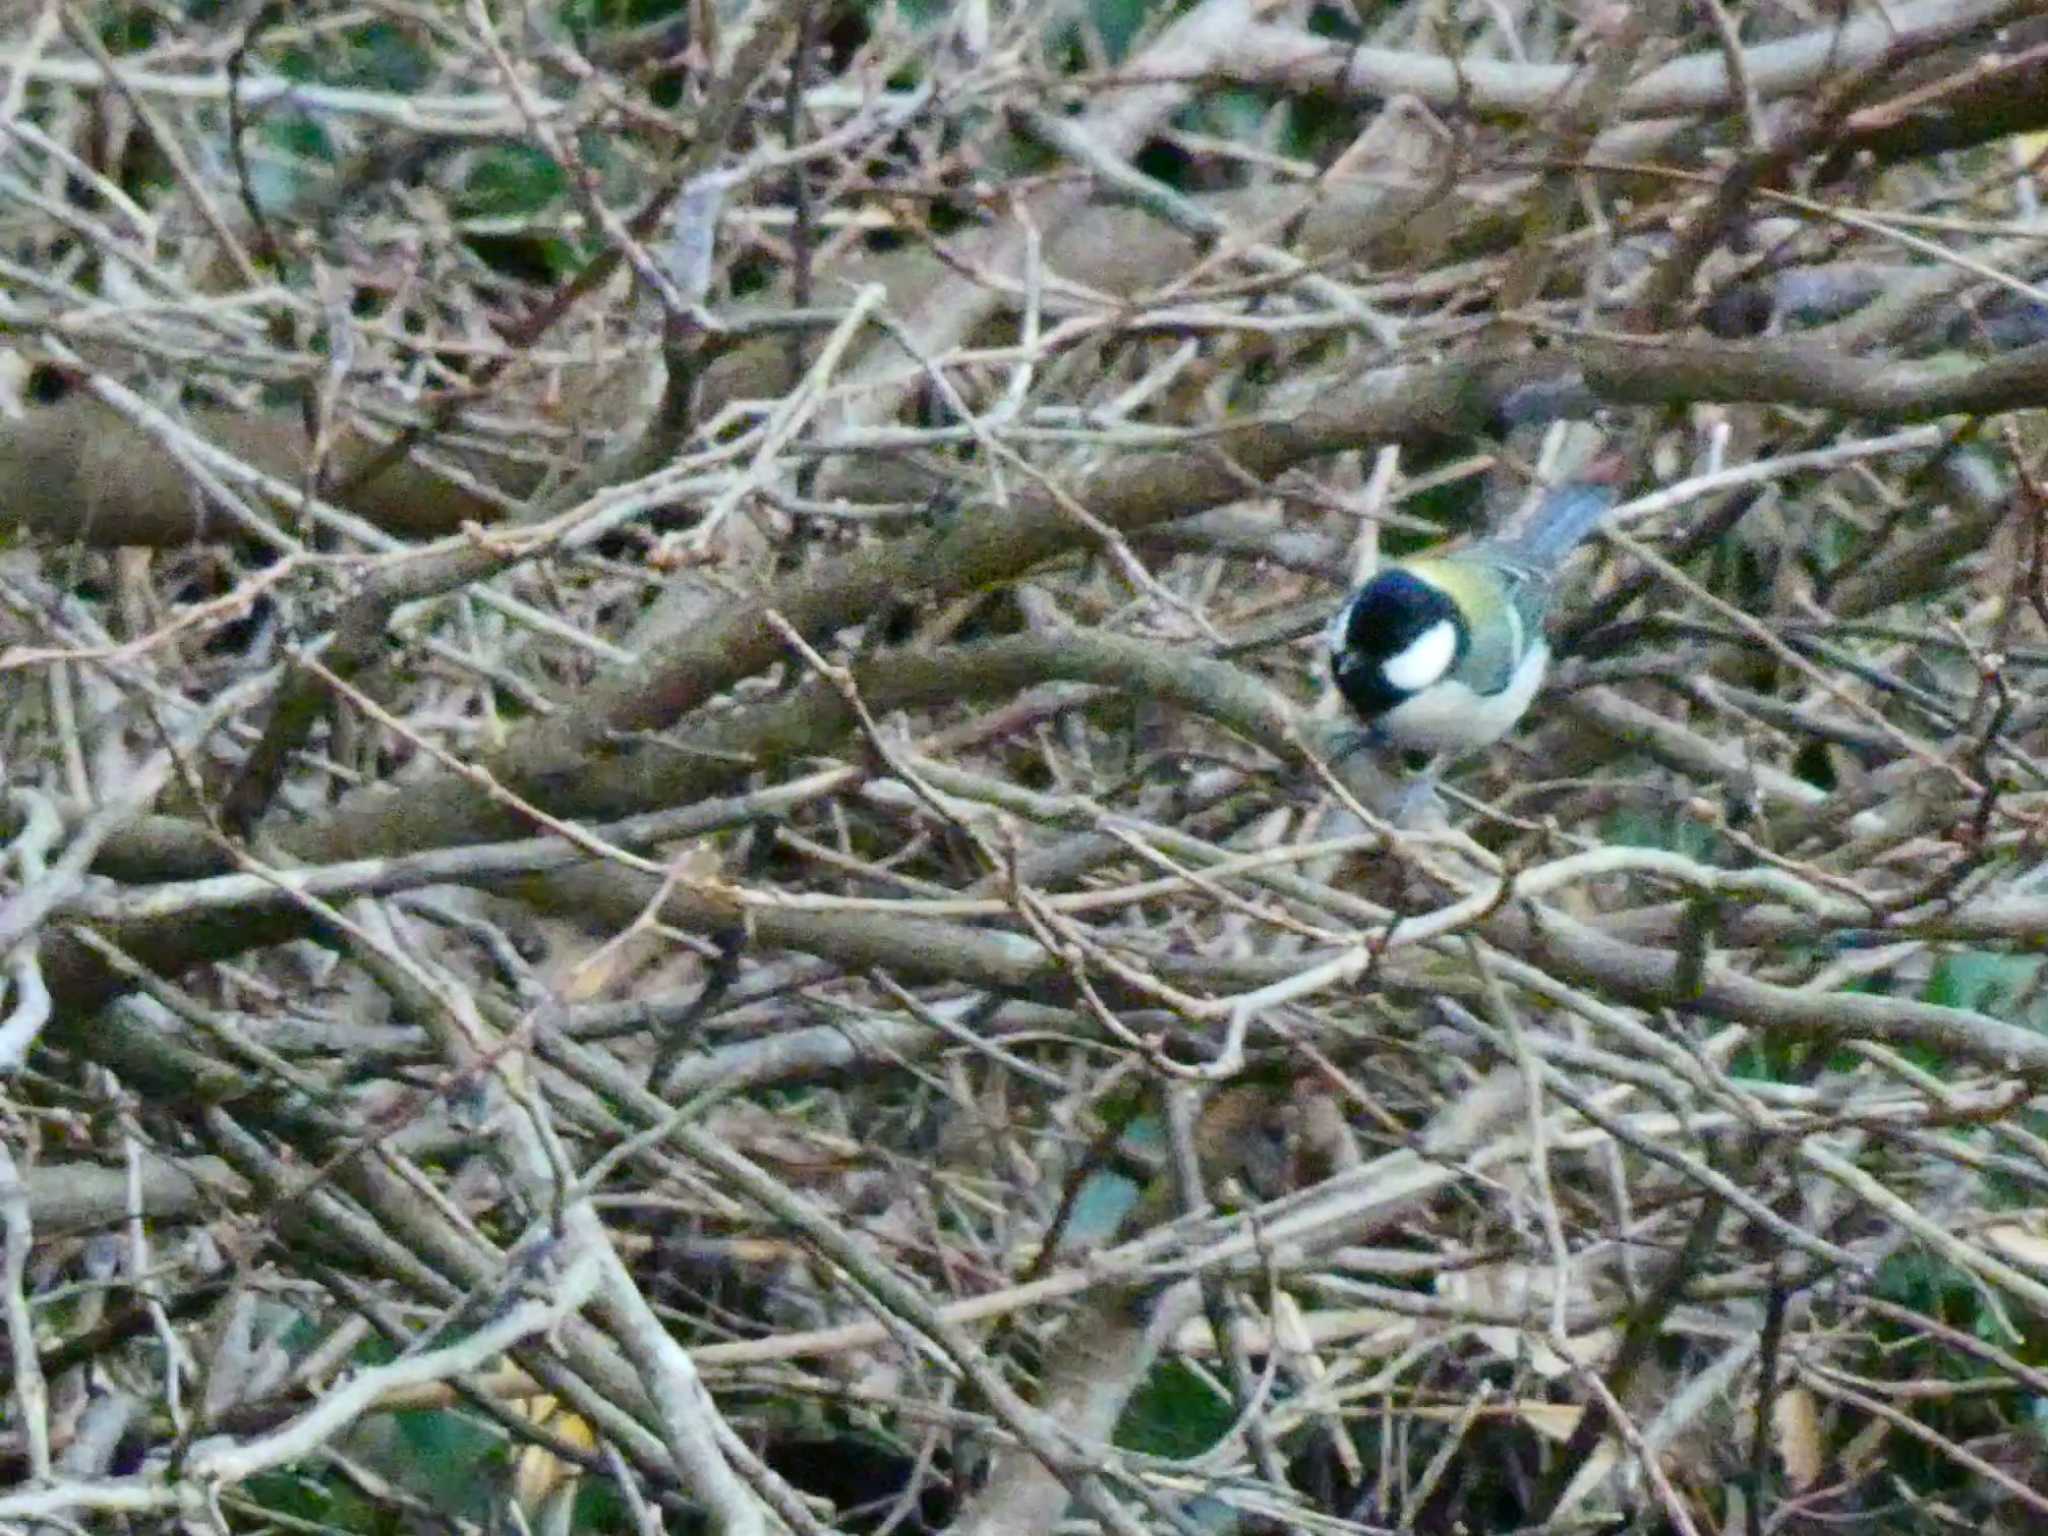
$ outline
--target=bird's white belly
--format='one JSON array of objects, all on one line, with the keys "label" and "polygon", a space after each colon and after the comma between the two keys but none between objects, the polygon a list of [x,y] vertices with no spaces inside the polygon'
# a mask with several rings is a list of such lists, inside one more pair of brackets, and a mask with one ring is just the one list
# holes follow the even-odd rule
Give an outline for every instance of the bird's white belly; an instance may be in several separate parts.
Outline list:
[{"label": "bird's white belly", "polygon": [[1505,735],[1529,707],[1545,675],[1549,653],[1547,645],[1540,641],[1530,647],[1506,688],[1494,695],[1481,695],[1457,679],[1445,679],[1387,711],[1375,723],[1381,733],[1398,748],[1440,754],[1457,754],[1485,747]]}]

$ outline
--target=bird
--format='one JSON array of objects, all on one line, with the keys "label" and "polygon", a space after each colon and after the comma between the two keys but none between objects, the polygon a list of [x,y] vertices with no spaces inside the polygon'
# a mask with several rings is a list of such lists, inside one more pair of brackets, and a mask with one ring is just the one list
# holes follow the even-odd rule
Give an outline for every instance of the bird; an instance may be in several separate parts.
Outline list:
[{"label": "bird", "polygon": [[1510,732],[1534,701],[1551,656],[1544,626],[1560,568],[1571,552],[1593,532],[1619,499],[1615,486],[1578,480],[1554,488],[1519,530],[1441,555],[1390,562],[1349,595],[1328,625],[1327,643],[1334,682],[1366,727],[1352,746],[1372,746],[1453,759],[1492,744]]}]

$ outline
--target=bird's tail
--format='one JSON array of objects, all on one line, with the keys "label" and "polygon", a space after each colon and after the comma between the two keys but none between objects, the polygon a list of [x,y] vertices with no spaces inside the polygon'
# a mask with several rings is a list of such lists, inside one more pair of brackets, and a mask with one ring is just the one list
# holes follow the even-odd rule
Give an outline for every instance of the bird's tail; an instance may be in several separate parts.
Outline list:
[{"label": "bird's tail", "polygon": [[1525,559],[1547,570],[1557,566],[1585,539],[1590,535],[1620,499],[1615,486],[1585,480],[1557,486],[1507,539]]}]

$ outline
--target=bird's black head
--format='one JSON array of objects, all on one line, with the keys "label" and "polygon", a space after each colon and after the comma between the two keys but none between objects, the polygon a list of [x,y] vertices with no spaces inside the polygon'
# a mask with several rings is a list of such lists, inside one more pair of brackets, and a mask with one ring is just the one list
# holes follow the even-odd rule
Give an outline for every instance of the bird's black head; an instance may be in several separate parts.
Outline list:
[{"label": "bird's black head", "polygon": [[1370,720],[1388,711],[1448,672],[1465,651],[1469,631],[1454,601],[1443,589],[1407,570],[1397,567],[1383,570],[1361,587],[1338,613],[1329,633],[1333,674],[1340,691],[1361,717]]}]

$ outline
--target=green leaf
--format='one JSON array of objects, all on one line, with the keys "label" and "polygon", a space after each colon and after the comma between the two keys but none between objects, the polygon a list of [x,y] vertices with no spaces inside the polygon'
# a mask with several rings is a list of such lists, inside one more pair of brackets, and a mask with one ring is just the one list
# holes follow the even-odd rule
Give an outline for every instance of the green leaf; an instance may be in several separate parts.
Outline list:
[{"label": "green leaf", "polygon": [[1120,1448],[1171,1459],[1188,1459],[1212,1448],[1230,1428],[1235,1418],[1234,1406],[1200,1376],[1176,1359],[1159,1364],[1128,1402],[1114,1440]]},{"label": "green leaf", "polygon": [[1717,855],[1718,843],[1711,829],[1698,821],[1658,812],[1634,808],[1625,808],[1612,813],[1603,824],[1603,840],[1610,845],[1658,849],[1677,852],[1703,862],[1709,862]]},{"label": "green leaf", "polygon": [[1090,19],[1113,61],[1123,60],[1152,7],[1149,0],[1095,0],[1090,7]]},{"label": "green leaf", "polygon": [[481,1518],[487,1514],[498,1479],[481,1475],[484,1468],[503,1461],[504,1438],[483,1428],[464,1413],[443,1409],[401,1412],[392,1416],[409,1486],[427,1490],[435,1507],[447,1513]]},{"label": "green leaf", "polygon": [[538,213],[566,193],[566,174],[553,160],[539,151],[524,145],[504,145],[485,150],[477,156],[459,196],[460,211],[468,216],[505,218]]},{"label": "green leaf", "polygon": [[433,79],[433,59],[412,30],[377,21],[352,34],[348,73],[353,83],[384,90],[423,91]]},{"label": "green leaf", "polygon": [[2048,1031],[2048,999],[2039,994],[2044,959],[1977,950],[1961,950],[1943,954],[1932,969],[1922,999],[1939,1005],[1973,1010],[2039,1031]]},{"label": "green leaf", "polygon": [[1139,1187],[1130,1179],[1118,1173],[1098,1172],[1086,1179],[1075,1199],[1065,1240],[1074,1245],[1098,1243],[1111,1237],[1139,1197]]}]

